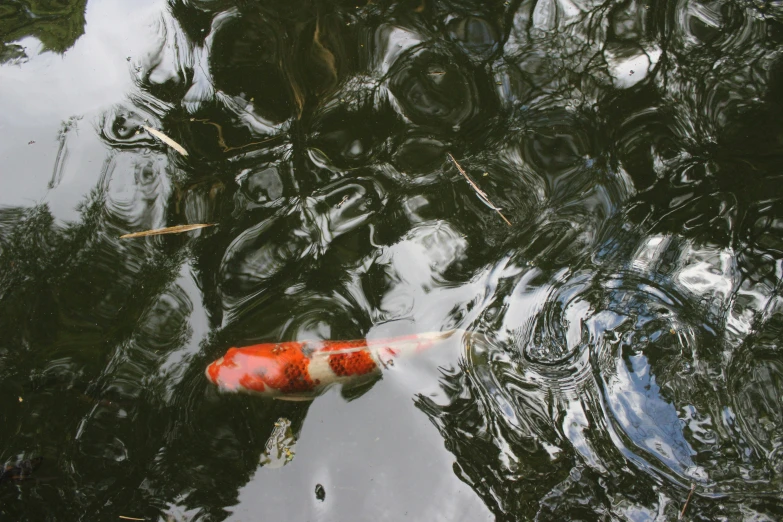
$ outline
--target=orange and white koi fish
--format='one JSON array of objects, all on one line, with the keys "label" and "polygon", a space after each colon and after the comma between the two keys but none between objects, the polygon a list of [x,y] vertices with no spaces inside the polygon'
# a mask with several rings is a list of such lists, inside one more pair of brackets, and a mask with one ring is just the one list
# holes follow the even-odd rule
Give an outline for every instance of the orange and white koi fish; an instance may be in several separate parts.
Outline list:
[{"label": "orange and white koi fish", "polygon": [[300,341],[260,344],[239,348],[230,348],[225,355],[208,366],[206,376],[220,391],[252,393],[282,399],[306,399],[313,398],[330,386],[336,384],[356,384],[368,381],[399,357],[420,352],[451,336],[456,330],[450,330],[374,340],[363,339],[344,341]]}]

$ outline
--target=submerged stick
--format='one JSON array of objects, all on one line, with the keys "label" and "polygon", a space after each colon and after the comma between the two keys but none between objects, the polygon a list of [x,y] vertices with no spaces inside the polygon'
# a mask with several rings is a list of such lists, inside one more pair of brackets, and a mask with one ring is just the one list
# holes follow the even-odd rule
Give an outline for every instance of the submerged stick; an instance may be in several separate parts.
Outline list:
[{"label": "submerged stick", "polygon": [[187,151],[178,143],[166,135],[164,133],[146,125],[141,125],[146,131],[163,142],[168,145],[179,153],[184,156],[188,156]]},{"label": "submerged stick", "polygon": [[511,222],[502,214],[501,209],[492,203],[486,193],[482,191],[468,175],[456,160],[451,153],[447,153],[451,160],[465,179],[483,202],[498,213],[498,214],[508,226],[512,226]]},{"label": "submerged stick", "polygon": [[215,224],[192,224],[188,225],[181,225],[157,229],[125,234],[119,237],[120,239],[142,237],[158,235],[180,233],[213,226]]},{"label": "submerged stick", "polygon": [[251,142],[243,145],[235,146],[228,146],[225,141],[223,134],[223,130],[220,124],[211,121],[207,119],[201,119],[191,118],[190,122],[196,122],[213,126],[217,129],[218,144],[221,148],[223,152],[228,152],[234,150],[240,150],[251,146],[263,144],[270,141],[276,140],[280,136],[274,136],[270,138],[255,142]]},{"label": "submerged stick", "polygon": [[681,520],[684,516],[686,510],[688,506],[696,487],[695,483],[692,483],[690,492],[682,509],[678,518],[678,520]]}]

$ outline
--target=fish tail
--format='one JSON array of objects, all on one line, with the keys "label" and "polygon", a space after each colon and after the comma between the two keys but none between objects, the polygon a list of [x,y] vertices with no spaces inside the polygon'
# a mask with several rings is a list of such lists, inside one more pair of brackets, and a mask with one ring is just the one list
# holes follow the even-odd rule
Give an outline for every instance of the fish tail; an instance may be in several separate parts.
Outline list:
[{"label": "fish tail", "polygon": [[464,335],[468,333],[466,330],[462,329],[455,328],[453,329],[435,332],[430,332],[419,335],[428,338],[432,340],[443,340],[448,338],[454,335]]},{"label": "fish tail", "polygon": [[430,332],[419,334],[419,345],[416,349],[416,353],[422,351],[434,346],[437,342],[445,340],[455,335],[464,335],[467,331],[460,329],[451,329],[449,330],[434,332]]},{"label": "fish tail", "polygon": [[378,354],[384,356],[388,359],[397,358],[406,353],[420,353],[432,347],[456,334],[467,333],[463,330],[454,329],[450,330],[433,332],[428,332],[407,336],[387,344],[382,341],[376,343],[379,347]]}]

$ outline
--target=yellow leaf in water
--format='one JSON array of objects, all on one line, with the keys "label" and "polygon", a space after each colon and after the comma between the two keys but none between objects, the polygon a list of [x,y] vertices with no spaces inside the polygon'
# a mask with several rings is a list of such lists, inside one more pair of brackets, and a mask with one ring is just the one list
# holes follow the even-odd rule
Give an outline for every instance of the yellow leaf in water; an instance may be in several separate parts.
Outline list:
[{"label": "yellow leaf in water", "polygon": [[214,224],[192,224],[188,225],[181,225],[157,229],[155,229],[139,232],[131,233],[120,236],[121,239],[126,238],[144,237],[148,236],[179,233],[186,232],[207,227],[214,226]]},{"label": "yellow leaf in water", "polygon": [[184,156],[188,156],[187,152],[182,146],[162,132],[155,129],[146,125],[141,125],[146,131],[166,144]]}]

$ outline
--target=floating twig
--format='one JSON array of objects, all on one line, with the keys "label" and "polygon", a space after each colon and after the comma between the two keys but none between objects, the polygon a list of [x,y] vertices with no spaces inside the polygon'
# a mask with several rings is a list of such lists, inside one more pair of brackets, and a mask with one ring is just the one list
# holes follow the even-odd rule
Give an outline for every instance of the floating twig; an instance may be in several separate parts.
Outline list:
[{"label": "floating twig", "polygon": [[136,521],[142,521],[147,520],[142,518],[137,518],[133,517],[125,516],[120,515],[119,517],[120,519]]},{"label": "floating twig", "polygon": [[464,169],[458,163],[451,153],[447,153],[449,157],[459,171],[483,202],[492,209],[496,211],[498,214],[508,226],[512,226],[511,222],[502,214],[501,209],[492,203],[486,193],[482,191],[468,175]]},{"label": "floating twig", "polygon": [[184,156],[188,156],[187,152],[182,146],[162,132],[155,129],[146,125],[141,125],[146,131],[163,142],[168,145],[179,153]]},{"label": "floating twig", "polygon": [[235,146],[228,146],[225,141],[223,134],[223,130],[221,125],[215,122],[213,122],[207,119],[201,119],[191,118],[190,121],[214,126],[217,130],[218,138],[218,144],[221,148],[223,152],[228,152],[234,150],[240,150],[255,145],[259,145],[278,139],[278,136],[274,136],[270,138],[255,142],[251,142],[243,145]]},{"label": "floating twig", "polygon": [[682,509],[678,518],[678,520],[682,520],[684,516],[686,510],[688,506],[693,494],[695,490],[696,484],[692,482],[690,492]]},{"label": "floating twig", "polygon": [[120,236],[121,239],[130,238],[152,236],[156,235],[171,234],[186,232],[207,227],[214,226],[214,224],[192,224],[188,225],[181,225],[163,228],[131,233]]}]

